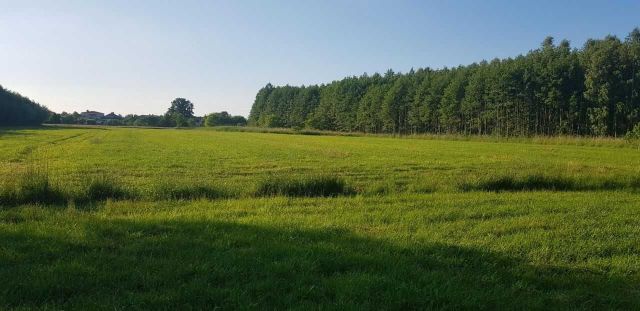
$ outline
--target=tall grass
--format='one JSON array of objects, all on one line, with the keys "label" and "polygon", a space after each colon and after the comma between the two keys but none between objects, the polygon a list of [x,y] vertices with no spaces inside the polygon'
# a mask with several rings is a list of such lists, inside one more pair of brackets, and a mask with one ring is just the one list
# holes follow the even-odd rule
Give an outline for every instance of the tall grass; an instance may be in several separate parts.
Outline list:
[{"label": "tall grass", "polygon": [[305,128],[301,129],[287,128],[275,128],[255,127],[247,126],[243,127],[237,126],[217,126],[212,130],[223,132],[243,132],[300,135],[325,136],[373,137],[386,137],[428,140],[463,141],[485,142],[506,143],[519,143],[549,145],[567,145],[597,147],[615,147],[619,148],[632,147],[640,147],[639,141],[635,141],[612,137],[580,136],[513,136],[485,135],[445,134],[430,134],[426,133],[418,134],[369,133],[359,132],[343,132],[320,130]]},{"label": "tall grass", "polygon": [[77,204],[84,204],[109,200],[147,199],[152,200],[180,200],[213,199],[232,197],[240,197],[237,193],[223,187],[198,184],[180,184],[162,179],[151,186],[150,192],[139,188],[134,188],[126,185],[112,176],[104,174],[89,177],[80,181],[79,185],[59,183],[54,184],[45,170],[29,170],[0,184],[0,205],[7,206],[26,204],[63,204],[70,202]]},{"label": "tall grass", "polygon": [[130,199],[136,197],[136,192],[125,187],[122,184],[112,177],[107,175],[98,175],[85,181],[82,190],[79,195],[77,195],[75,199],[79,201],[101,201],[111,199]]},{"label": "tall grass", "polygon": [[334,176],[309,176],[297,178],[278,176],[271,176],[260,181],[255,192],[255,196],[282,196],[305,197],[330,197],[342,195],[349,195],[354,193],[354,190],[341,178]]},{"label": "tall grass", "polygon": [[640,177],[623,176],[613,177],[598,177],[594,176],[582,177],[573,177],[557,175],[534,174],[521,176],[515,175],[489,176],[473,181],[466,181],[459,184],[458,189],[465,191],[492,191],[496,192],[505,191],[538,191],[542,190],[559,191],[584,191],[617,190],[640,190]]},{"label": "tall grass", "polygon": [[55,204],[64,202],[65,198],[61,191],[51,183],[49,176],[45,171],[33,169],[28,170],[15,176],[12,181],[7,181],[1,186],[0,193],[0,204],[4,205],[37,203],[48,204]]},{"label": "tall grass", "polygon": [[[362,193],[366,195],[393,195],[399,193],[429,193],[439,191],[433,184],[417,184],[400,185],[389,182],[374,185],[365,189],[356,189],[350,186],[340,177],[326,175],[295,177],[285,175],[268,177],[258,181],[254,190],[236,191],[225,186],[190,183],[178,183],[161,179],[146,190],[127,186],[111,176],[100,175],[84,180],[76,188],[60,183],[53,183],[46,172],[35,170],[28,170],[0,186],[0,205],[43,204],[62,204],[69,202],[80,204],[110,200],[183,200],[234,198],[240,198],[248,195],[256,197],[282,196],[297,197],[332,197]],[[541,174],[523,175],[512,174],[484,177],[472,180],[467,180],[457,184],[457,189],[464,192],[475,191],[500,192],[537,191],[608,191],[613,190],[640,191],[640,177],[626,176],[613,177],[548,175]]]},{"label": "tall grass", "polygon": [[86,203],[96,201],[103,201],[109,199],[121,199],[134,198],[136,193],[124,187],[118,182],[109,176],[103,175],[98,175],[82,181],[80,186],[75,188],[67,184],[53,183],[49,175],[46,170],[30,169],[22,173],[17,174],[13,180],[5,182],[0,188],[0,204],[5,205],[36,204],[62,204],[72,201],[79,203]]}]

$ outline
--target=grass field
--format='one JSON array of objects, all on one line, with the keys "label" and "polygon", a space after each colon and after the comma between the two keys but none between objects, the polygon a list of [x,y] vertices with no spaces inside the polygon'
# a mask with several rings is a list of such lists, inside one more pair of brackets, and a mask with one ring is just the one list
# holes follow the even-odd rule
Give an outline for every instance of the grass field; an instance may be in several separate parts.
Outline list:
[{"label": "grass field", "polygon": [[578,139],[500,141],[488,140],[403,139],[382,137],[299,135],[203,130],[50,127],[39,129],[0,129],[0,176],[2,180],[0,223],[0,309],[137,309],[141,308],[314,309],[639,309],[640,299],[640,151],[618,139],[590,144]]}]

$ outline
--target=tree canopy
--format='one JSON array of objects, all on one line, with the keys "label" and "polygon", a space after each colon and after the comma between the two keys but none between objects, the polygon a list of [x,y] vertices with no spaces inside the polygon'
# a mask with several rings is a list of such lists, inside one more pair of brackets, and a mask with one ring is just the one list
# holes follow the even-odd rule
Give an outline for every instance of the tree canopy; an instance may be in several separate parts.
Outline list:
[{"label": "tree canopy", "polygon": [[18,93],[7,90],[0,86],[0,126],[19,125],[39,125],[49,118],[50,111],[46,107],[42,106],[26,97],[23,96]]},{"label": "tree canopy", "polygon": [[184,98],[175,98],[171,103],[171,105],[167,112],[168,115],[172,115],[179,114],[186,118],[190,118],[194,116],[194,111],[193,113],[194,106],[192,102]]},{"label": "tree canopy", "polygon": [[193,122],[194,112],[193,113],[194,106],[192,102],[184,98],[175,98],[171,103],[170,107],[165,115],[165,119],[166,119],[169,126],[186,127],[193,126]]},{"label": "tree canopy", "polygon": [[267,85],[258,91],[248,121],[250,125],[266,127],[307,127],[324,130],[406,134],[421,133],[488,134],[509,136],[520,135],[581,135],[622,136],[640,122],[640,30],[636,28],[623,40],[611,35],[598,40],[588,40],[581,49],[572,49],[567,39],[556,43],[553,37],[545,38],[540,47],[518,57],[479,62],[465,66],[437,69],[423,68],[402,74],[389,70],[383,75],[378,74],[347,77],[327,84],[297,87]]},{"label": "tree canopy", "polygon": [[242,126],[246,125],[247,121],[244,116],[233,116],[225,111],[221,111],[223,112],[212,113],[206,116],[205,117],[204,125],[209,127],[213,126]]}]

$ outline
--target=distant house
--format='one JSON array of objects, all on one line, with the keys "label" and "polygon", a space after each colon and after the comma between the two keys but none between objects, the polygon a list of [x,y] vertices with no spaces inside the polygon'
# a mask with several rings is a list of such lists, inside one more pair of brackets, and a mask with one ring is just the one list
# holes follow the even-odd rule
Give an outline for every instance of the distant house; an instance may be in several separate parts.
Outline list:
[{"label": "distant house", "polygon": [[82,112],[80,113],[81,117],[87,119],[100,119],[104,117],[104,114],[100,112],[95,111],[91,111],[87,110],[88,111]]},{"label": "distant house", "polygon": [[111,112],[103,117],[103,119],[114,120],[118,120],[122,119],[122,116],[118,115],[117,115],[113,112]]}]

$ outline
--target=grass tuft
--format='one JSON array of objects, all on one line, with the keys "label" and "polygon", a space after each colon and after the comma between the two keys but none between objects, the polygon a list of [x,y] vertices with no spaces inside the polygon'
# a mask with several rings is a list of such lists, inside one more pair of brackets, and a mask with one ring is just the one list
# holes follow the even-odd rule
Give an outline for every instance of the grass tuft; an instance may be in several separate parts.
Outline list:
[{"label": "grass tuft", "polygon": [[82,194],[78,198],[81,202],[82,200],[91,201],[102,201],[110,199],[126,199],[135,197],[135,195],[110,176],[104,175],[99,175],[87,181]]},{"label": "grass tuft", "polygon": [[228,190],[221,187],[209,185],[198,185],[178,184],[166,181],[156,183],[150,193],[150,198],[158,200],[183,200],[206,199],[212,199],[227,198],[232,196]]},{"label": "grass tuft", "polygon": [[303,197],[332,197],[342,195],[349,195],[354,194],[354,190],[341,178],[334,176],[309,176],[301,178],[269,177],[259,182],[255,195],[258,196],[280,196]]},{"label": "grass tuft", "polygon": [[541,190],[554,191],[594,191],[617,190],[636,190],[640,189],[640,178],[611,177],[592,177],[582,178],[562,176],[551,176],[535,174],[535,175],[516,176],[510,175],[489,177],[471,182],[464,182],[458,185],[458,189],[462,191],[491,191],[495,192],[506,191],[537,191]]},{"label": "grass tuft", "polygon": [[0,193],[0,204],[6,205],[17,204],[28,204],[32,203],[55,204],[64,202],[64,197],[62,193],[53,186],[47,173],[39,170],[29,170],[17,176],[13,182],[4,184]]}]

